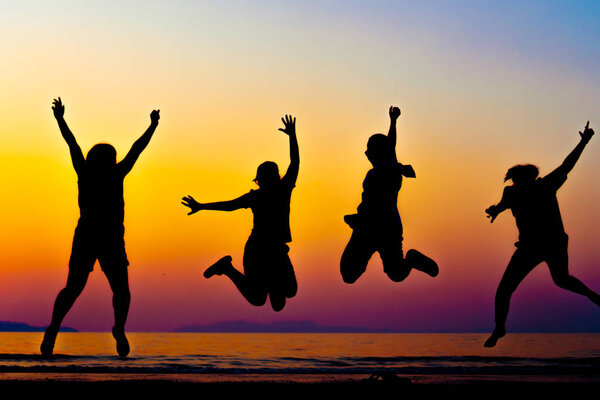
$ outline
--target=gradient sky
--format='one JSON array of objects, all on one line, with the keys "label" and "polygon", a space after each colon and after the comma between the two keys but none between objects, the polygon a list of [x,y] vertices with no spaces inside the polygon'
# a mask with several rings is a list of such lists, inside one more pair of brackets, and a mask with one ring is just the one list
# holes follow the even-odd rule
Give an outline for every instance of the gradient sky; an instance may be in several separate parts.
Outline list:
[{"label": "gradient sky", "polygon": [[[576,144],[587,119],[600,132],[600,3],[593,1],[413,1],[110,1],[19,1],[0,5],[0,134],[0,319],[47,325],[54,298],[65,282],[73,232],[78,218],[76,175],[51,111],[51,100],[60,95],[66,106],[65,117],[85,153],[97,142],[112,142],[121,158],[148,125],[150,110],[160,107],[161,121],[154,138],[125,182],[126,240],[133,300],[127,328],[132,331],[169,330],[188,325],[238,319],[259,322],[306,319],[332,325],[424,331],[437,330],[467,331],[492,328],[494,292],[514,247],[517,233],[512,215],[505,213],[491,226],[483,210],[500,199],[505,170],[516,163],[536,163],[544,175],[557,166]],[[300,175],[292,199],[291,252],[300,290],[281,313],[248,305],[227,278],[203,279],[203,269],[227,253],[240,268],[244,243],[250,232],[253,217],[248,209],[229,213],[204,211],[188,218],[179,198],[189,193],[202,202],[232,199],[256,187],[251,181],[260,162],[273,159],[284,169],[289,161],[287,137],[278,131],[282,114],[296,115],[301,158]],[[398,202],[405,229],[404,248],[417,248],[438,261],[441,272],[435,280],[416,271],[402,284],[388,280],[376,255],[356,285],[342,283],[338,261],[351,232],[341,219],[359,205],[362,181],[370,166],[363,153],[370,134],[388,130],[387,108],[392,104],[400,107],[398,153],[400,161],[414,165],[418,179],[405,181]],[[566,230],[570,237],[570,270],[593,289],[600,292],[600,176],[600,138],[593,138],[559,195]],[[600,311],[586,299],[554,287],[545,264],[540,266],[526,279],[513,298],[509,330],[600,330]],[[111,290],[97,265],[88,286],[63,324],[83,330],[108,330],[112,325]]]}]

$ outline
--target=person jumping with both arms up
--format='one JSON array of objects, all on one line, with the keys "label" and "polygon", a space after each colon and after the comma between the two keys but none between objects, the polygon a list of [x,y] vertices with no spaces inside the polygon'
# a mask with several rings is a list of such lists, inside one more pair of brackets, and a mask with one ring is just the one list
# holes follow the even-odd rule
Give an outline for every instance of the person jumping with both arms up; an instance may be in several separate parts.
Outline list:
[{"label": "person jumping with both arms up", "polygon": [[287,115],[282,120],[285,127],[278,129],[289,136],[291,162],[285,175],[280,179],[277,163],[267,161],[258,166],[255,182],[260,187],[234,200],[211,203],[198,203],[192,196],[182,197],[182,204],[191,209],[188,216],[200,210],[232,211],[243,208],[251,208],[254,218],[252,232],[245,246],[243,258],[244,274],[233,267],[231,255],[225,256],[204,271],[204,278],[210,278],[215,275],[226,275],[250,304],[257,306],[264,305],[268,295],[273,310],[280,311],[285,307],[286,299],[296,296],[297,284],[292,264],[288,254],[289,248],[286,243],[291,242],[289,219],[291,195],[295,185],[299,170],[299,151],[295,127],[295,118]]},{"label": "person jumping with both arms up", "polygon": [[74,235],[66,287],[60,291],[56,299],[51,322],[46,330],[40,350],[43,356],[52,356],[56,338],[62,321],[84,288],[97,259],[112,289],[115,324],[112,333],[116,341],[118,354],[122,357],[129,355],[130,347],[124,331],[130,303],[130,296],[127,267],[129,264],[125,250],[124,237],[124,211],[123,180],[130,171],[141,153],[147,146],[155,131],[160,117],[159,110],[152,111],[150,115],[151,123],[147,130],[135,143],[122,161],[116,163],[116,150],[112,145],[103,143],[94,145],[85,158],[74,136],[64,119],[64,106],[60,98],[53,100],[53,111],[63,137],[69,146],[72,162],[78,178],[80,217]]},{"label": "person jumping with both arms up", "polygon": [[495,328],[492,334],[484,343],[484,347],[493,347],[506,333],[505,323],[508,315],[511,296],[522,281],[539,263],[546,262],[554,282],[559,287],[587,297],[600,307],[600,295],[592,291],[576,278],[568,273],[568,237],[564,229],[556,194],[567,179],[567,174],[572,170],[590,139],[594,135],[594,131],[589,129],[589,120],[583,132],[579,132],[581,138],[579,143],[558,168],[542,178],[538,178],[539,171],[535,165],[527,164],[514,166],[507,171],[504,181],[512,180],[513,185],[505,187],[500,202],[486,209],[487,216],[493,222],[499,214],[508,209],[512,210],[519,232],[519,241],[515,243],[516,249],[498,286],[495,298]]},{"label": "person jumping with both arms up", "polygon": [[358,213],[344,216],[344,221],[354,230],[341,258],[340,268],[343,281],[352,285],[365,271],[368,263],[374,252],[379,252],[385,272],[392,281],[399,282],[407,278],[413,268],[435,277],[439,272],[438,266],[433,260],[414,249],[408,250],[405,258],[402,250],[403,229],[397,206],[398,195],[402,182],[402,177],[415,178],[416,176],[412,166],[399,163],[395,152],[396,142],[396,122],[401,113],[398,107],[389,107],[390,126],[388,135],[374,134],[369,138],[365,154],[373,166],[364,179],[363,186],[362,201],[358,207]]}]

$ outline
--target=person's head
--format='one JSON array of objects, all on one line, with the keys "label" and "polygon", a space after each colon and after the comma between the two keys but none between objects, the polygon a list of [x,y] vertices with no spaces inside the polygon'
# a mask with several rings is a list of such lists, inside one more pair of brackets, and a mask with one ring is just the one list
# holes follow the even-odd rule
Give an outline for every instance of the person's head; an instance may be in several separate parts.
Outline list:
[{"label": "person's head", "polygon": [[94,169],[101,169],[109,167],[116,165],[116,150],[111,144],[101,143],[97,144],[90,149],[87,155],[86,160],[87,165]]},{"label": "person's head", "polygon": [[539,175],[539,171],[537,166],[530,164],[523,164],[521,165],[516,165],[510,168],[507,172],[505,176],[504,181],[512,180],[513,184],[518,185],[528,184],[534,182]]},{"label": "person's head", "polygon": [[276,163],[271,161],[266,161],[259,165],[257,169],[257,173],[254,181],[262,188],[269,187],[276,183],[280,181],[280,177],[278,167]]},{"label": "person's head", "polygon": [[390,140],[386,135],[379,133],[373,135],[368,139],[367,148],[365,154],[371,163],[375,165],[383,162],[394,161],[394,149]]}]

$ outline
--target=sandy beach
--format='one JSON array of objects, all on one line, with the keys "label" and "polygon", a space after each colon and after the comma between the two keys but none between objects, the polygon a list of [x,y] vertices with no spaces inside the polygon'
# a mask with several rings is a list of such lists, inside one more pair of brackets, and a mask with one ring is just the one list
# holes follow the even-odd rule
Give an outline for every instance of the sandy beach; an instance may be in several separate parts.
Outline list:
[{"label": "sandy beach", "polygon": [[488,396],[493,393],[498,396],[516,396],[523,397],[527,393],[535,392],[536,396],[583,395],[600,388],[600,378],[562,377],[565,379],[550,379],[543,377],[510,376],[501,378],[490,376],[458,376],[439,378],[417,376],[405,377],[397,381],[367,380],[368,376],[330,376],[326,377],[302,376],[289,377],[259,376],[165,376],[155,375],[137,376],[131,375],[125,376],[105,375],[89,377],[84,374],[76,377],[65,374],[30,376],[19,374],[1,374],[0,379],[0,386],[5,392],[29,395],[59,396],[63,398],[79,398],[93,393],[98,396],[114,396],[118,393],[139,396],[161,396],[186,395],[201,396],[217,392],[221,396],[259,396],[263,398],[277,398],[292,396],[315,396],[356,397],[380,395],[407,396],[427,396],[431,395],[458,396],[462,398],[479,398]]}]

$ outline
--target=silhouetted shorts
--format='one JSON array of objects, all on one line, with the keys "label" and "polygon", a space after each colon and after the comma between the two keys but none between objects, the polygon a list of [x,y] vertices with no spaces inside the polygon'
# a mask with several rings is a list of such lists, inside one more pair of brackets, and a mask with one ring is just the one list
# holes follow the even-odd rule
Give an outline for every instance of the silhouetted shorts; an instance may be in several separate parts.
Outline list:
[{"label": "silhouetted shorts", "polygon": [[277,293],[289,298],[295,296],[297,289],[297,284],[293,266],[288,254],[289,248],[286,243],[277,241],[259,238],[251,235],[246,243],[243,258],[244,274],[252,283],[255,287],[260,287],[270,293]]},{"label": "silhouetted shorts", "polygon": [[513,275],[523,275],[523,277],[541,263],[546,262],[550,271],[553,276],[568,274],[568,236],[566,235],[551,240],[541,241],[532,243],[524,242],[519,242],[515,243],[516,249],[510,261],[505,273],[509,278]]},{"label": "silhouetted shorts", "polygon": [[401,226],[388,226],[390,227],[380,229],[359,227],[354,230],[342,256],[341,264],[342,274],[347,274],[350,276],[358,276],[364,272],[370,259],[376,251],[378,252],[382,261],[385,273],[404,265],[403,242],[403,235]]},{"label": "silhouetted shorts", "polygon": [[103,271],[125,268],[129,265],[127,257],[122,229],[116,229],[112,231],[99,232],[94,228],[78,226],[75,231],[69,264],[69,268],[90,272],[92,271],[96,260],[98,260]]}]

